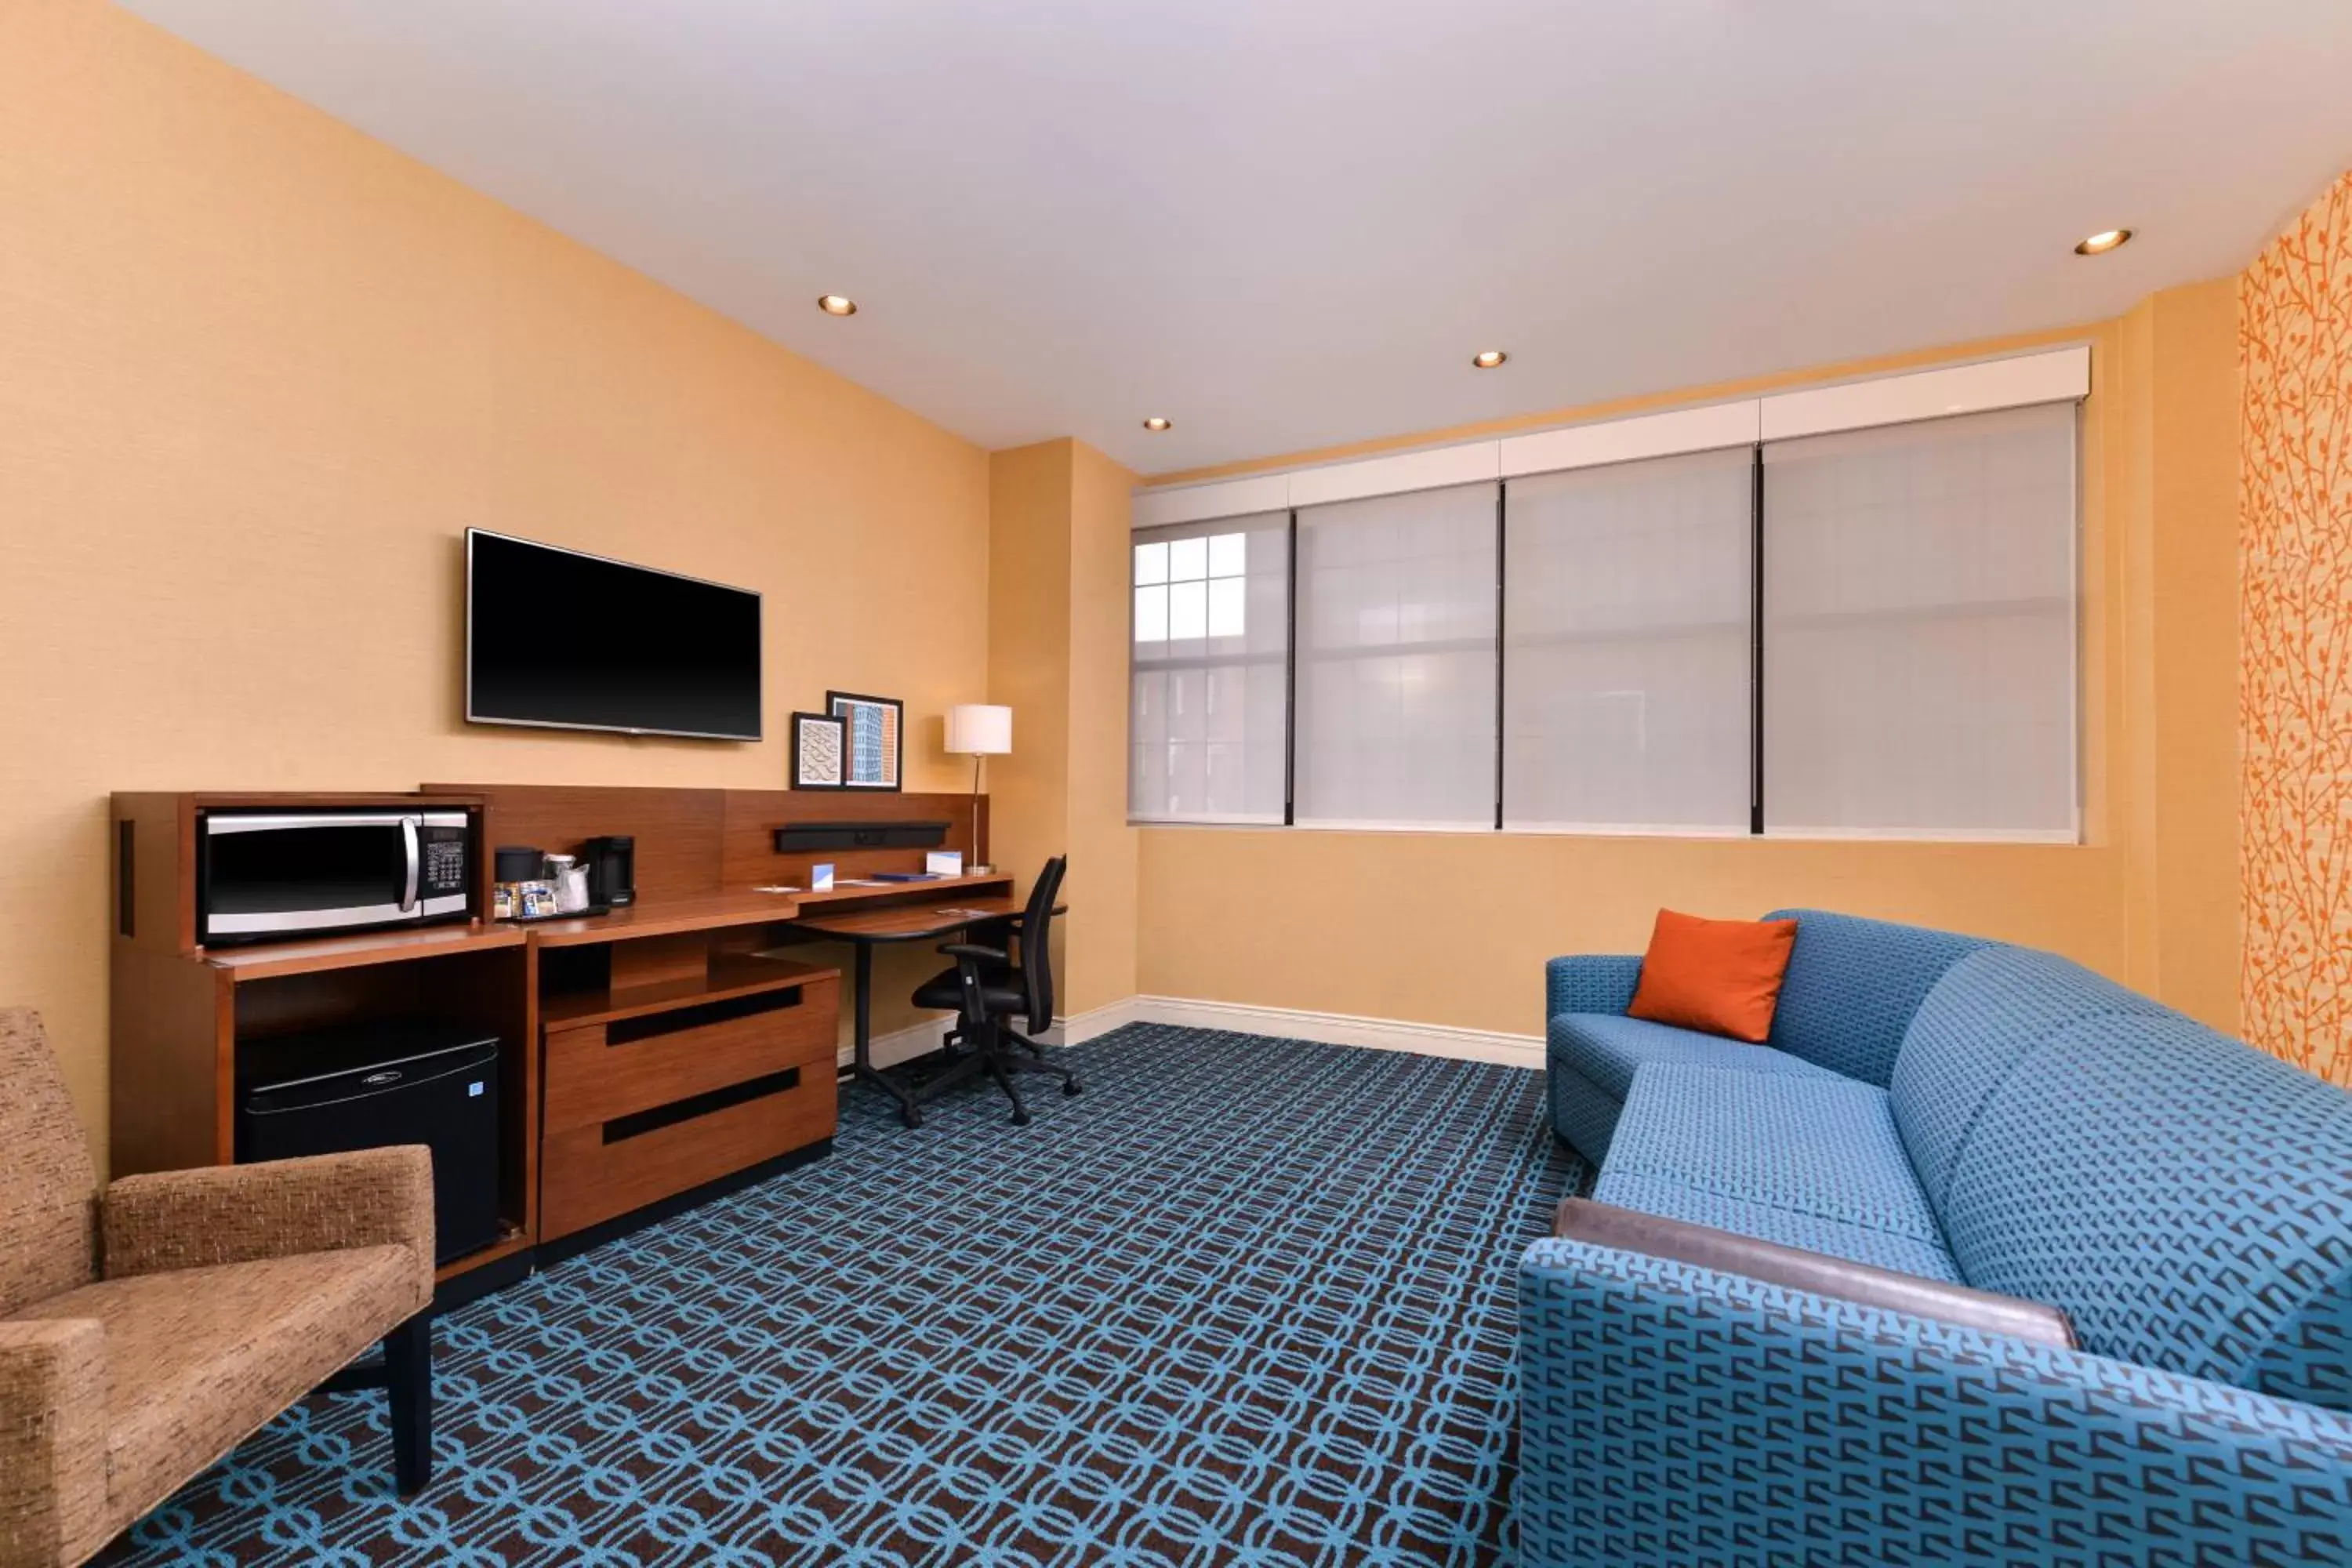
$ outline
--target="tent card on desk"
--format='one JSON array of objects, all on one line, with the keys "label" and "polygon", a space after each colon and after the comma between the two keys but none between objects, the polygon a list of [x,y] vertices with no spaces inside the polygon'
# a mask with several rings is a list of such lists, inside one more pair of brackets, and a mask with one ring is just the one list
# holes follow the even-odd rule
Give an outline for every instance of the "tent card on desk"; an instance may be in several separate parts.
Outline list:
[{"label": "tent card on desk", "polygon": [[834,887],[835,867],[831,864],[816,864],[810,868],[809,888],[812,892],[830,891]]},{"label": "tent card on desk", "polygon": [[953,877],[962,875],[963,858],[961,850],[932,850],[927,853],[925,871],[934,876]]}]

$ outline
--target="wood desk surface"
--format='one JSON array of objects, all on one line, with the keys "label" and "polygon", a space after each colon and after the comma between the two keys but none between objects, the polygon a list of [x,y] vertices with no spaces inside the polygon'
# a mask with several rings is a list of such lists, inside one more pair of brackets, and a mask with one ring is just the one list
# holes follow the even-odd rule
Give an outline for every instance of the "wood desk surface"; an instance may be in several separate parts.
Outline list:
[{"label": "wood desk surface", "polygon": [[877,942],[917,941],[1021,915],[1024,906],[1006,894],[957,898],[950,896],[876,909],[804,911],[791,923],[803,932],[855,942]]},{"label": "wood desk surface", "polygon": [[795,895],[735,891],[638,902],[603,915],[531,922],[518,927],[541,948],[618,942],[635,939],[788,921],[798,911]]},{"label": "wood desk surface", "polygon": [[1013,880],[1010,875],[993,873],[983,876],[963,876],[851,886],[837,882],[834,888],[823,892],[800,891],[793,896],[805,911],[829,910],[843,905],[879,903],[884,900],[951,902],[956,892],[996,891],[1009,898]]}]

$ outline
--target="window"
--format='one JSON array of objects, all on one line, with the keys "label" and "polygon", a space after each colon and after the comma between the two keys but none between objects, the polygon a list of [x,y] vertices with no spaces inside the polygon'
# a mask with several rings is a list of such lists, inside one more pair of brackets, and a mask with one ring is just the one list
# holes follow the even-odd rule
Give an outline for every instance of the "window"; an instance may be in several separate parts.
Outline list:
[{"label": "window", "polygon": [[1764,820],[1769,831],[2074,837],[2076,821],[2074,748],[2075,409],[2060,403],[1764,446]]},{"label": "window", "polygon": [[1496,769],[1496,486],[1485,484],[1311,507],[1297,511],[1298,647],[1295,820],[1302,824],[1494,825]]},{"label": "window", "polygon": [[1624,463],[1512,480],[1507,489],[1506,550],[1504,815],[1507,826],[1748,830],[1750,824],[1751,654],[1754,447]]},{"label": "window", "polygon": [[2079,835],[2077,403],[2089,391],[2089,351],[2080,347],[1194,487],[1142,497],[1135,542],[1131,816],[1138,820],[1421,827],[2074,841]]},{"label": "window", "polygon": [[1280,514],[1138,532],[1133,543],[1130,815],[1138,820],[1281,821],[1286,799],[1288,617],[1288,518]]}]

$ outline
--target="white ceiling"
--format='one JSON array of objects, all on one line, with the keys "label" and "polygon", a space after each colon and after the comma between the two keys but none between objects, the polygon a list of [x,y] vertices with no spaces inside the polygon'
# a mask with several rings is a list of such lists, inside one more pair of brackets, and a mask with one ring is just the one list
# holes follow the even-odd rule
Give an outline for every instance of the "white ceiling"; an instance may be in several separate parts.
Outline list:
[{"label": "white ceiling", "polygon": [[[1160,472],[2114,314],[2153,289],[2232,271],[2352,155],[2352,5],[2326,0],[1201,0],[1159,5],[1060,0],[130,0],[131,8],[346,121],[987,447],[1075,433],[1142,472]],[[2070,254],[2076,237],[2116,224],[2140,231],[2134,245],[2095,262]],[[827,289],[854,295],[861,313],[835,321],[812,303]],[[1507,348],[1507,368],[1474,373],[1473,350]]]}]

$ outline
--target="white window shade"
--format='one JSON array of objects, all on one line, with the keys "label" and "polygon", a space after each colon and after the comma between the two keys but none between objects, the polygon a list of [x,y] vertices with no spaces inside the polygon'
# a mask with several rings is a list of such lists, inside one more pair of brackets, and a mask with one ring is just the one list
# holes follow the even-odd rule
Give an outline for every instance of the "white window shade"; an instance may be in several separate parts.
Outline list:
[{"label": "white window shade", "polygon": [[1492,826],[1495,810],[1496,485],[1486,483],[1304,509],[1297,513],[1298,601],[1295,821],[1327,825]]},{"label": "white window shade", "polygon": [[1507,492],[1506,552],[1504,808],[1506,826],[1747,831],[1750,816],[1753,447],[1513,479]]},{"label": "white window shade", "polygon": [[1280,822],[1284,817],[1288,635],[1288,515],[1279,512],[1139,531],[1133,536],[1129,816],[1137,821]]},{"label": "white window shade", "polygon": [[1764,816],[1769,832],[2073,838],[2075,833],[2075,406],[2058,404],[1766,445],[1764,594]]}]

